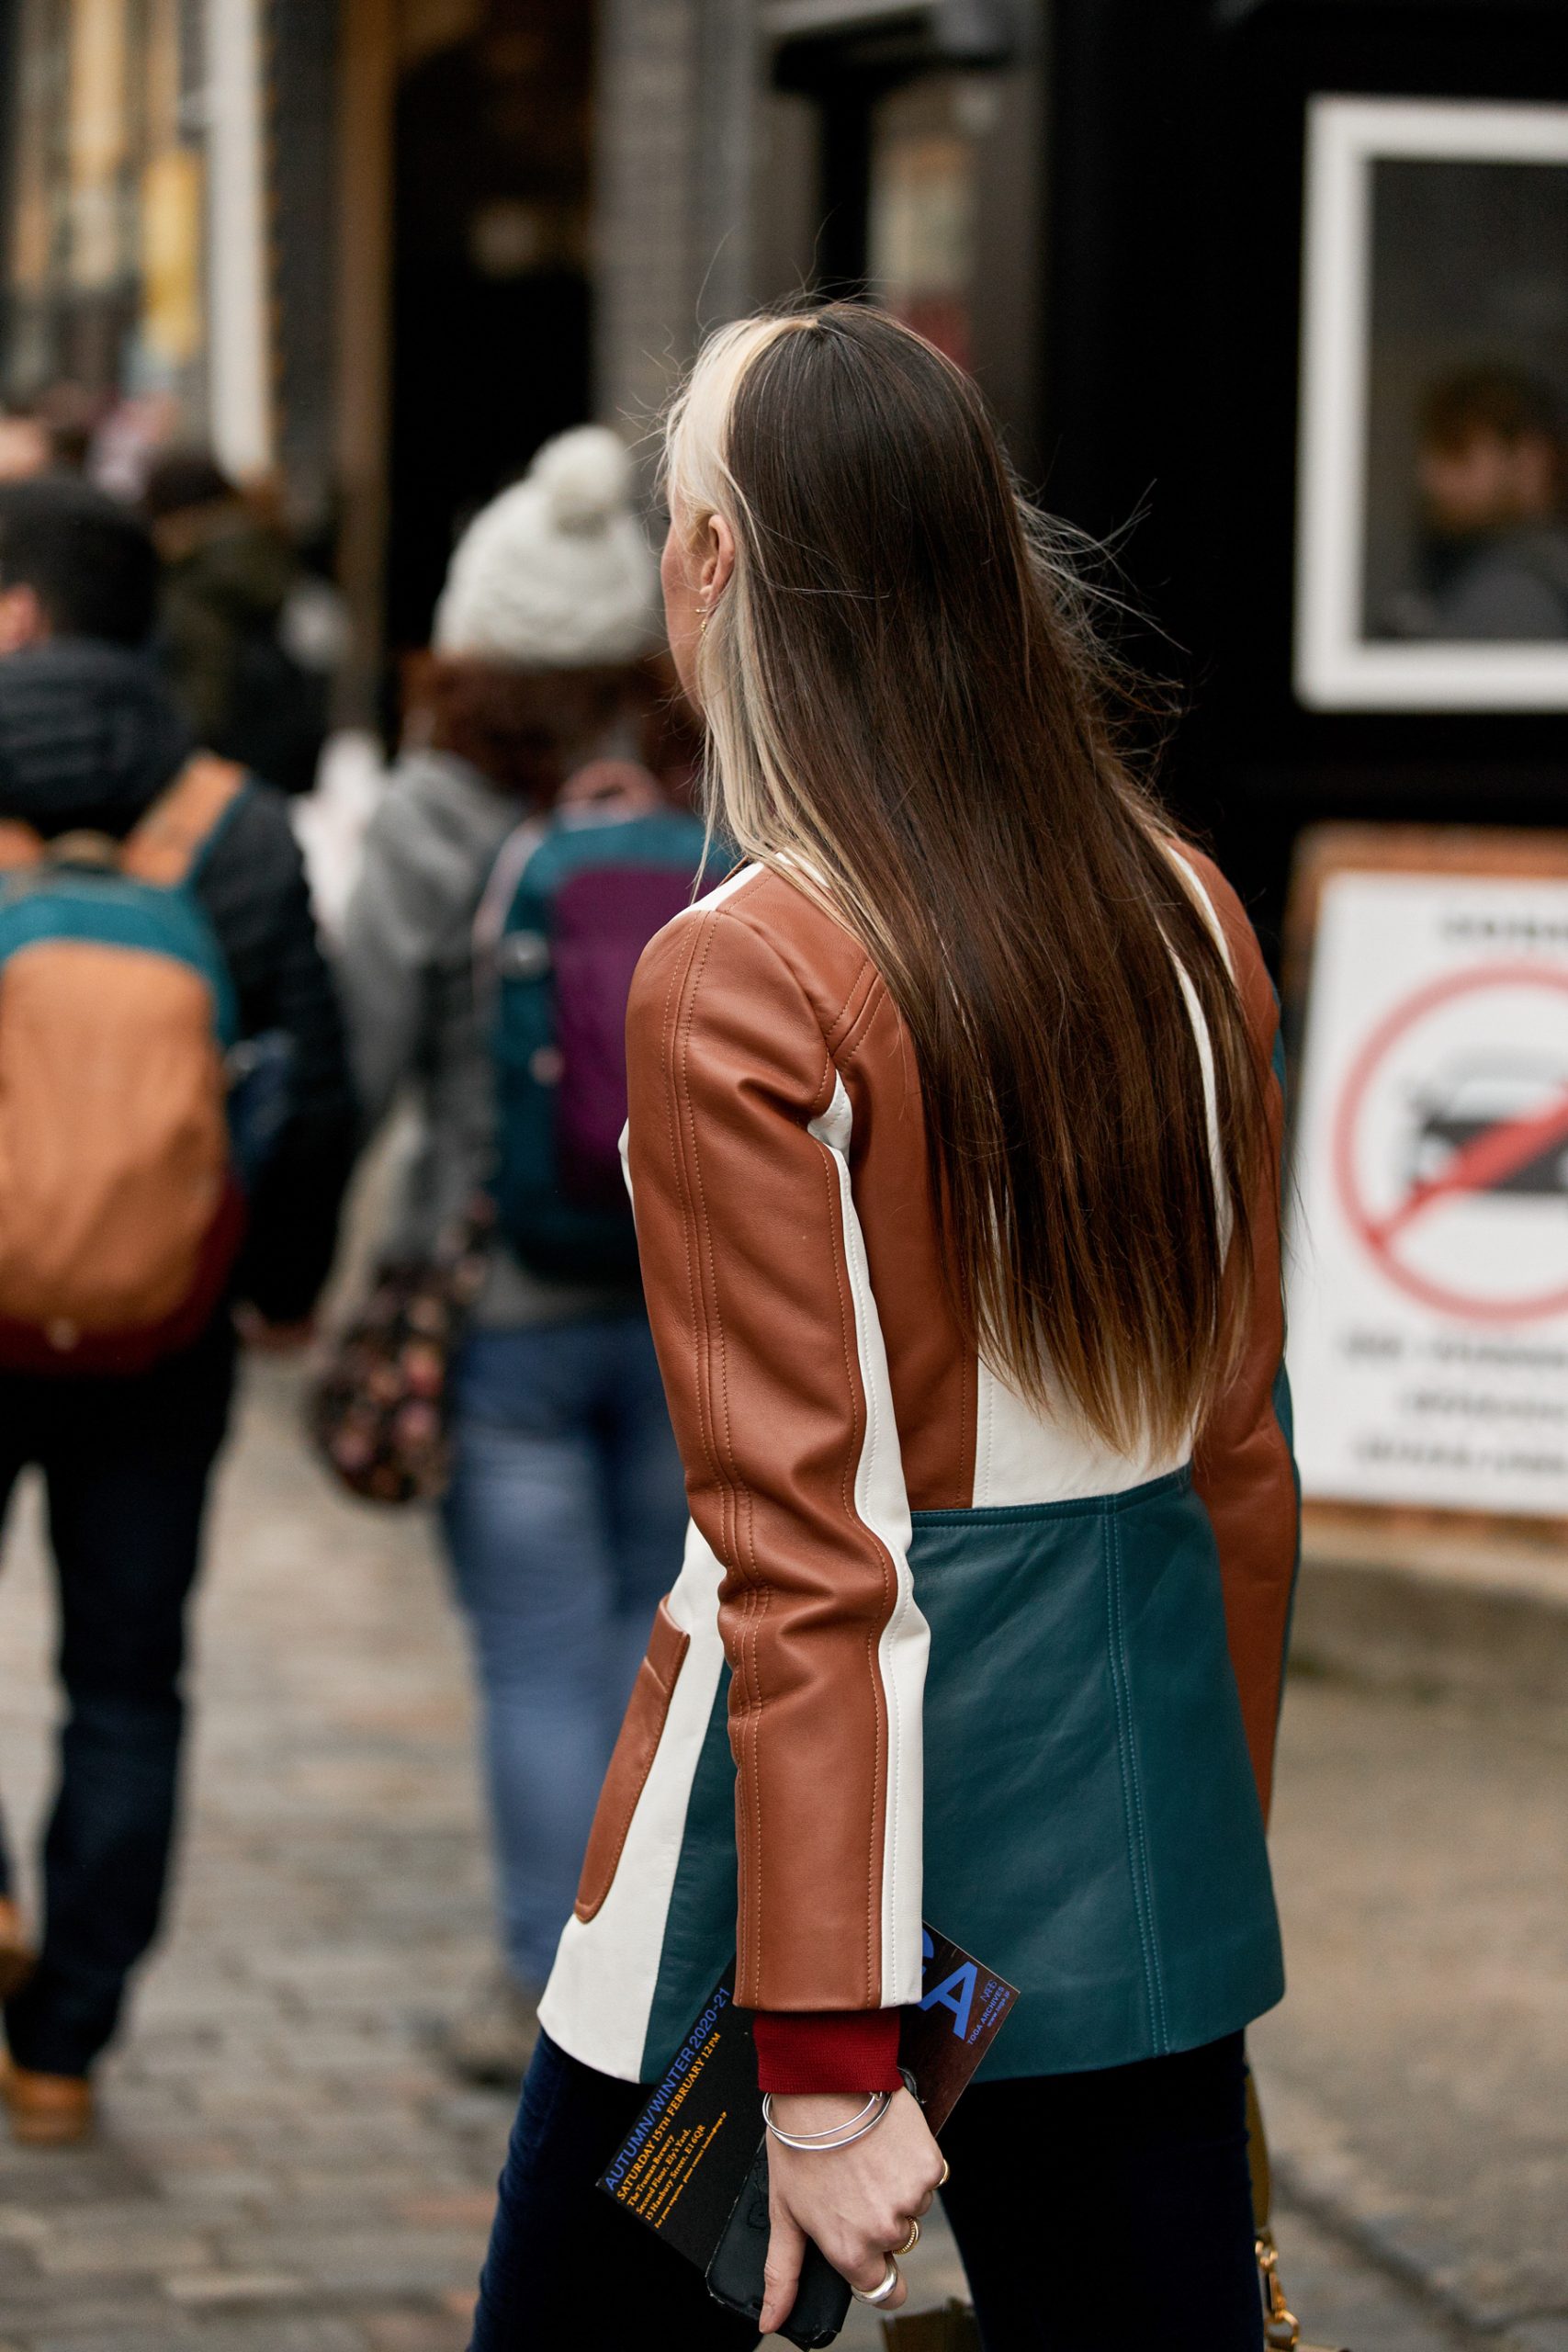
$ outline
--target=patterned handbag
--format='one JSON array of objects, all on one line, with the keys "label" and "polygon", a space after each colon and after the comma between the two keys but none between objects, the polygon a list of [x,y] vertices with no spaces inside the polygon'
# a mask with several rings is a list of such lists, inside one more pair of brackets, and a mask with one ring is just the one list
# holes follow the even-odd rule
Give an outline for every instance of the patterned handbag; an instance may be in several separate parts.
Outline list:
[{"label": "patterned handbag", "polygon": [[337,1336],[310,1393],[307,1413],[310,1436],[330,1469],[358,1498],[391,1504],[435,1500],[446,1488],[449,1464],[447,1417],[449,1368],[486,1276],[491,1209],[481,1199],[445,1235],[430,1261],[386,1262],[377,1272],[364,1305]]}]

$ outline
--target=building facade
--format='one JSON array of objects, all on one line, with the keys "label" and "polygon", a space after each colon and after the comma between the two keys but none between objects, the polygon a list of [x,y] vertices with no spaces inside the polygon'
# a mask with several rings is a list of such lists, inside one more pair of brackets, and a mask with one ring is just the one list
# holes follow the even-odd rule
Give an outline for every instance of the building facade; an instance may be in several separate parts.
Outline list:
[{"label": "building facade", "polygon": [[234,470],[253,474],[273,463],[276,448],[267,323],[263,27],[245,0],[11,0],[4,26],[8,94],[5,331],[0,389],[13,404],[69,386],[91,402],[113,391],[168,411],[164,429],[203,435]]},{"label": "building facade", "polygon": [[[1566,0],[6,0],[7,300],[0,392],[15,402],[62,379],[164,401],[237,471],[279,473],[297,515],[333,533],[358,628],[357,699],[368,708],[384,652],[421,638],[455,527],[554,430],[589,412],[644,429],[704,327],[756,303],[836,288],[885,301],[978,374],[1025,478],[1076,525],[1115,542],[1133,600],[1148,616],[1130,648],[1184,686],[1192,707],[1169,759],[1171,787],[1272,922],[1300,828],[1327,814],[1542,823],[1562,818],[1562,710],[1568,702],[1568,131]],[[1469,538],[1439,512],[1440,461],[1492,415],[1525,453],[1502,508]],[[1490,638],[1454,648],[1455,581],[1479,548],[1515,575],[1483,615]]]}]

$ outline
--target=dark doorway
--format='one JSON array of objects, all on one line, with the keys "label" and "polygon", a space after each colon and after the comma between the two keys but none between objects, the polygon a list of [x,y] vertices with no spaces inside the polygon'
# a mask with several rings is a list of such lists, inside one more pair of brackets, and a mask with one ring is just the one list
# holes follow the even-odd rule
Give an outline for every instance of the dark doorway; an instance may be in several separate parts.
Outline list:
[{"label": "dark doorway", "polygon": [[862,28],[785,39],[773,50],[768,136],[779,163],[759,244],[763,293],[772,300],[807,287],[817,295],[866,296],[908,322],[976,376],[1002,423],[1015,460],[1032,478],[1039,467],[1036,419],[1045,48],[1043,0],[1014,0],[1006,9],[909,10]]},{"label": "dark doorway", "polygon": [[468,30],[411,64],[400,86],[396,130],[389,637],[394,649],[423,642],[454,538],[474,511],[524,469],[541,441],[589,414],[590,299],[586,262],[592,10],[581,0],[480,0]]}]

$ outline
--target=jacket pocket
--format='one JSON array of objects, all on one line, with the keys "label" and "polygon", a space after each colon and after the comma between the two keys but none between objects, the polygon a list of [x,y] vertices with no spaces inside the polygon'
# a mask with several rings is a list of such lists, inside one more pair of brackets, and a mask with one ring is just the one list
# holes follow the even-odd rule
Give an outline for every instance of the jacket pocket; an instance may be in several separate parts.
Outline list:
[{"label": "jacket pocket", "polygon": [[584,1923],[593,1917],[610,1893],[633,1818],[662,1736],[674,1688],[690,1645],[690,1634],[677,1626],[663,1600],[657,1611],[647,1654],[641,1664],[604,1784],[589,1840],[574,1909],[576,1917]]}]

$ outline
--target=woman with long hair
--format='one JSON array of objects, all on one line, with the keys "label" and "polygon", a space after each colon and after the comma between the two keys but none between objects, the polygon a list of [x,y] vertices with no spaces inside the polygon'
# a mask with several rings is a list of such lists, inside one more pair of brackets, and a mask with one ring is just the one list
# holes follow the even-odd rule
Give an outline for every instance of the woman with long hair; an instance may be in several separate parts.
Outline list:
[{"label": "woman with long hair", "polygon": [[[668,424],[664,592],[672,653],[707,728],[712,820],[747,861],[645,954],[631,996],[629,1167],[649,1304],[693,1510],[683,1568],[657,1619],[544,2004],[480,2296],[476,2352],[529,2342],[740,2347],[756,2330],[707,2301],[700,2278],[593,2190],[593,2177],[733,1955],[770,2099],[772,2232],[764,2333],[786,2318],[808,2237],[882,2311],[904,2299],[897,2261],[941,2187],[989,2350],[1254,2352],[1261,2341],[1246,2160],[1242,2031],[1283,1989],[1264,1826],[1298,1533],[1280,1355],[1277,1012],[1255,940],[1235,896],[1129,774],[1111,720],[1107,671],[1045,526],[1021,504],[976,388],[926,342],[867,307],[837,305],[729,326],[707,344]],[[938,2148],[897,2069],[900,2007],[922,1998],[922,1918],[1019,1986],[1021,1997]]]}]

